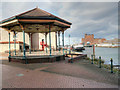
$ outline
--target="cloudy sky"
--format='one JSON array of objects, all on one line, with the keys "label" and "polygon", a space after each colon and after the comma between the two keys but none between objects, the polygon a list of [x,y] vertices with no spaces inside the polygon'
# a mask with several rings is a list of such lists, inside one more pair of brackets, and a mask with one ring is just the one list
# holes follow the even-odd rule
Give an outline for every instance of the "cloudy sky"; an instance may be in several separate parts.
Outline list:
[{"label": "cloudy sky", "polygon": [[95,38],[103,38],[110,39],[117,38],[118,36],[118,3],[116,2],[4,2],[3,1],[2,6],[0,11],[2,12],[2,18],[0,18],[2,20],[23,12],[34,8],[37,6],[42,9],[51,13],[62,18],[71,22],[72,22],[72,24],[71,28],[66,31],[65,34],[65,42],[66,44],[68,43],[68,39],[69,33],[71,36],[71,43],[79,43],[81,42],[81,38],[84,37],[84,34],[94,34],[95,36]]}]

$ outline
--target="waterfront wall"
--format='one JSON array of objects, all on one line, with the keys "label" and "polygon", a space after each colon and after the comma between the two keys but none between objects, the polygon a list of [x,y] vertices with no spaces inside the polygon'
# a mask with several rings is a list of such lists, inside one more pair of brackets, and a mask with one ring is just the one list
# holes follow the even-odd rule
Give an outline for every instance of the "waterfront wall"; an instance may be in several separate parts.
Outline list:
[{"label": "waterfront wall", "polygon": [[111,48],[115,48],[120,47],[118,44],[106,44],[102,43],[104,44],[96,44],[96,47],[102,47]]}]

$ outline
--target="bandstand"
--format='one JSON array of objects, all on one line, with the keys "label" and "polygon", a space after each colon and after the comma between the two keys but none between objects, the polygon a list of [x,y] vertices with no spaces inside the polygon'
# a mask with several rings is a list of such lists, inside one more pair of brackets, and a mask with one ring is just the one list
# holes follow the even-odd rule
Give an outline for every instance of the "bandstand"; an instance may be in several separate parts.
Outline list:
[{"label": "bandstand", "polygon": [[[0,27],[1,27],[8,31],[9,39],[9,62],[14,61],[16,61],[21,62],[26,64],[34,62],[39,62],[37,63],[44,62],[53,62],[58,60],[64,60],[65,56],[64,51],[64,31],[68,29],[71,25],[72,23],[69,22],[56,16],[49,13],[45,11],[38,8],[34,8],[34,9],[28,11],[15,16],[9,18],[2,21],[0,25]],[[45,44],[47,44],[47,34],[49,34],[49,45],[45,50],[47,51],[45,52],[50,54],[43,54],[36,55],[31,53],[31,35],[34,33],[44,33],[45,35]],[[62,54],[52,54],[51,43],[51,32],[56,32],[54,33],[58,34],[59,45],[58,45],[60,48],[60,34],[62,31],[62,45],[63,49],[62,50]],[[16,33],[19,33],[17,32],[22,32],[23,34],[23,54],[21,55],[17,55],[16,52]],[[14,32],[14,55],[11,55],[11,49],[10,36],[11,32]],[[29,55],[27,51],[26,53],[25,44],[25,34],[26,32],[29,36]],[[55,52],[60,52],[60,49],[57,51]]]}]

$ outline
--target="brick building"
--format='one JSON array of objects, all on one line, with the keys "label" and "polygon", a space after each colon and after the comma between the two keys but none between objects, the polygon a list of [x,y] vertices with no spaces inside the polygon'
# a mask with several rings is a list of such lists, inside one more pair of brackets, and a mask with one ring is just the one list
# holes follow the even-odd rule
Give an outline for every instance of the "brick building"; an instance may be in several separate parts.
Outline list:
[{"label": "brick building", "polygon": [[82,43],[85,45],[90,45],[103,43],[103,42],[107,40],[104,38],[94,38],[94,34],[85,34],[85,36],[86,37],[82,38]]}]

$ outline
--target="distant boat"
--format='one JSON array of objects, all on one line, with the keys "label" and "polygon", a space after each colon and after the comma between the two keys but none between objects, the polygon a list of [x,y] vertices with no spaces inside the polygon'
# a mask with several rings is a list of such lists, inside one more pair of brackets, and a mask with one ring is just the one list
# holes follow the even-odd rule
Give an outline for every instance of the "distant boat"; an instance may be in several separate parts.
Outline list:
[{"label": "distant boat", "polygon": [[81,51],[85,50],[84,46],[82,45],[75,45],[77,46],[73,46],[73,51],[83,52]]}]

